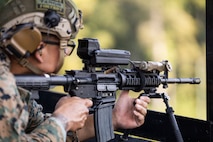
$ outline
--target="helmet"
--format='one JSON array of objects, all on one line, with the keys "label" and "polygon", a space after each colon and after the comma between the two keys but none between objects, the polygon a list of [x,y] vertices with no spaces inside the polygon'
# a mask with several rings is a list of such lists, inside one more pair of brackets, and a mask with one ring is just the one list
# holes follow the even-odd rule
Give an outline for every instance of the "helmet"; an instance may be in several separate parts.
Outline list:
[{"label": "helmet", "polygon": [[82,27],[82,15],[81,11],[77,9],[76,5],[70,0],[44,0],[46,1],[40,0],[3,0],[0,4],[0,12],[0,27],[4,27],[4,28],[8,29],[13,26],[18,24],[25,23],[33,22],[38,29],[46,33],[48,29],[50,33],[57,35],[60,39],[64,39],[75,38],[75,37],[78,32]]},{"label": "helmet", "polygon": [[0,0],[0,31],[1,29],[0,39],[1,47],[2,47],[11,54],[16,56],[19,59],[21,64],[25,66],[26,62],[26,58],[35,51],[39,44],[42,39],[41,33],[45,33],[57,36],[60,40],[60,47],[62,48],[68,46],[70,42],[70,40],[75,38],[79,30],[83,28],[82,12],[78,10],[76,6],[72,0]]}]

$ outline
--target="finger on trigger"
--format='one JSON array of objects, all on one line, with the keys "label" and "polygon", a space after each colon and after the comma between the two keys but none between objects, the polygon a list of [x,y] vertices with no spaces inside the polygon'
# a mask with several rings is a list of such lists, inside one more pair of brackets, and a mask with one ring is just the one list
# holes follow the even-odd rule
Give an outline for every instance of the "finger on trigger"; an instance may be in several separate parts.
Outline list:
[{"label": "finger on trigger", "polygon": [[89,99],[85,99],[85,104],[87,107],[91,107],[93,104],[93,102]]}]

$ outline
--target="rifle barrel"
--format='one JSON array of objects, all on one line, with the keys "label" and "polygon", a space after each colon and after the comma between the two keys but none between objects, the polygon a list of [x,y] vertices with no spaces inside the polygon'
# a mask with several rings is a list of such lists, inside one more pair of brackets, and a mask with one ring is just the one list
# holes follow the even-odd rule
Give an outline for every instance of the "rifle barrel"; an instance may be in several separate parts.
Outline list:
[{"label": "rifle barrel", "polygon": [[161,79],[161,83],[165,84],[169,83],[167,84],[173,84],[177,83],[182,84],[186,83],[193,84],[200,84],[201,81],[200,78],[170,78],[166,79]]}]

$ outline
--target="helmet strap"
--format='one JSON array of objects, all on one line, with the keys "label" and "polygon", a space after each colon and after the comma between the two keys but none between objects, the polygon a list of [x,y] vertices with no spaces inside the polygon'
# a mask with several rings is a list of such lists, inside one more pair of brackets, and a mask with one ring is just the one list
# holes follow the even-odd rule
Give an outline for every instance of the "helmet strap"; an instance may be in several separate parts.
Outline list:
[{"label": "helmet strap", "polygon": [[32,64],[25,58],[21,58],[23,59],[20,59],[18,63],[22,66],[27,68],[33,72],[37,74],[43,74],[43,72]]}]

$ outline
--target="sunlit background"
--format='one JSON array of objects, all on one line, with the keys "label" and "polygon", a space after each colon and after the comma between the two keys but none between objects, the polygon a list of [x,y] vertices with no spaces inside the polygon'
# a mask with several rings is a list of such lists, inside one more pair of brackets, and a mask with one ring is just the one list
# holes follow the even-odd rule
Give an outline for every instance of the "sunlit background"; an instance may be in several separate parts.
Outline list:
[{"label": "sunlit background", "polygon": [[[167,90],[159,88],[158,92],[166,92],[170,97],[169,103],[173,108],[176,115],[184,116],[206,120],[206,65],[205,48],[206,44],[205,11],[205,0],[181,0],[177,1],[163,0],[151,0],[147,1],[143,0],[109,0],[105,1],[99,0],[74,0],[79,9],[83,11],[84,29],[80,31],[75,41],[78,43],[77,39],[87,37],[98,39],[102,48],[119,49],[129,50],[131,53],[131,60],[137,60],[156,61],[169,60],[173,68],[169,75],[170,78],[179,77],[185,78],[198,77],[203,81],[198,85],[188,85],[190,84],[175,85],[171,84]],[[76,49],[71,56],[66,58],[65,63],[59,74],[65,74],[65,70],[78,69],[82,69],[81,59],[76,54]],[[153,99],[149,107],[150,110],[165,112],[165,105],[161,99]],[[131,92],[131,96],[135,97],[139,95],[138,93]],[[63,88],[56,88],[57,91],[63,91]]]}]

